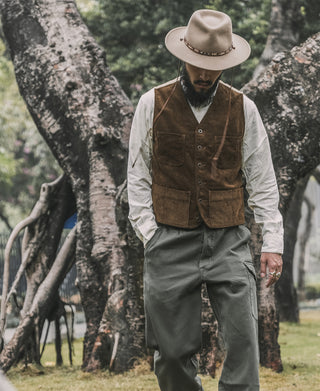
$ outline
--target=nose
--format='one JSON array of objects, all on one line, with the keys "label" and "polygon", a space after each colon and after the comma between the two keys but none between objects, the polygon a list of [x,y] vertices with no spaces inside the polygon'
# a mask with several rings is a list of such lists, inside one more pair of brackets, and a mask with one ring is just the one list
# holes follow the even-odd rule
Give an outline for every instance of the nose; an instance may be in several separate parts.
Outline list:
[{"label": "nose", "polygon": [[209,79],[208,75],[208,71],[205,69],[201,69],[200,71],[199,78],[204,81]]}]

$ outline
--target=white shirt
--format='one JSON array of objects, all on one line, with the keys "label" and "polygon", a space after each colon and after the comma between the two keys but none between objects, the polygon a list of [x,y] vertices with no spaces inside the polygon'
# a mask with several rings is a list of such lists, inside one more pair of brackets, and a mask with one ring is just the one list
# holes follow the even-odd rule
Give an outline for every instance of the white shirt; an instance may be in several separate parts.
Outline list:
[{"label": "white shirt", "polygon": [[[253,211],[256,223],[261,226],[263,239],[262,252],[283,253],[283,230],[282,217],[278,209],[279,195],[273,167],[268,139],[263,123],[254,102],[244,95],[243,100],[245,123],[245,129],[242,148],[242,170],[246,180],[246,188],[249,194],[248,204]],[[128,181],[129,219],[138,237],[143,241],[144,245],[150,240],[158,227],[153,210],[151,190],[152,182],[151,170],[152,146],[152,129],[154,113],[154,88],[141,97],[136,109],[131,130],[129,146]],[[200,123],[212,103],[214,106],[214,100],[206,107],[196,108],[190,105],[196,119]]]}]

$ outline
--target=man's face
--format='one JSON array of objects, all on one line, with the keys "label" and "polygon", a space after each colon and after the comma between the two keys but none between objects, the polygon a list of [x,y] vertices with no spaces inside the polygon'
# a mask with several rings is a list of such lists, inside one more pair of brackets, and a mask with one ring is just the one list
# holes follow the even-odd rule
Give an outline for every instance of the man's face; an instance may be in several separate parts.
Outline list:
[{"label": "man's face", "polygon": [[215,71],[202,69],[187,63],[186,62],[185,66],[191,82],[196,92],[201,93],[205,92],[211,88],[215,82],[222,72],[223,71]]}]

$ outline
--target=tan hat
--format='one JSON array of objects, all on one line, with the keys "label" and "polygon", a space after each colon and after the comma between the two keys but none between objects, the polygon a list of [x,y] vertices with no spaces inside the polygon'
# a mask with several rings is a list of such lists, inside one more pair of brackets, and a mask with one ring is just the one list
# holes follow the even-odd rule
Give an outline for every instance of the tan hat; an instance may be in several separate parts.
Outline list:
[{"label": "tan hat", "polygon": [[211,70],[222,70],[233,67],[245,61],[249,56],[251,51],[249,43],[241,37],[232,33],[232,23],[229,16],[221,12],[206,9],[202,9],[194,12],[189,21],[188,26],[179,27],[169,31],[165,39],[165,43],[168,50],[176,57],[185,62],[200,68]]}]

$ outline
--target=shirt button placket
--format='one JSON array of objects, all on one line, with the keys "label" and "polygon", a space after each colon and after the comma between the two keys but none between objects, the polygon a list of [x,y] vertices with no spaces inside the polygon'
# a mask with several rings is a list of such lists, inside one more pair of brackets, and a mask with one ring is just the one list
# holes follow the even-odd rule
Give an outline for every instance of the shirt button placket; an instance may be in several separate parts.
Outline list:
[{"label": "shirt button placket", "polygon": [[202,153],[204,150],[202,139],[202,138],[204,134],[204,130],[202,128],[198,128],[200,129],[197,129],[196,142],[196,147],[197,151],[196,155],[197,157],[196,162],[198,177],[197,183],[198,185],[198,203],[201,204],[203,200],[202,197],[202,193],[201,188],[203,184],[203,180],[202,180],[200,171],[205,165],[202,160]]},{"label": "shirt button placket", "polygon": [[[203,149],[202,140],[201,142],[202,137],[200,137],[204,134],[204,130],[201,128],[199,128],[198,130],[197,128],[196,146],[197,152],[202,152],[204,148]],[[200,169],[205,165],[200,161],[201,159],[201,155],[198,155],[196,161],[196,162],[198,169]]]}]

